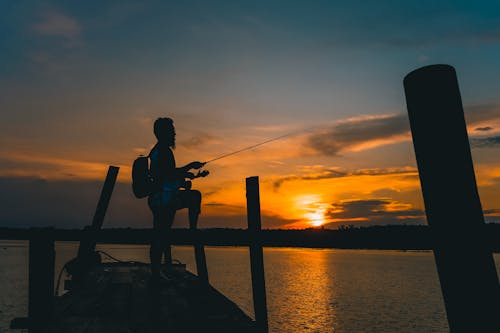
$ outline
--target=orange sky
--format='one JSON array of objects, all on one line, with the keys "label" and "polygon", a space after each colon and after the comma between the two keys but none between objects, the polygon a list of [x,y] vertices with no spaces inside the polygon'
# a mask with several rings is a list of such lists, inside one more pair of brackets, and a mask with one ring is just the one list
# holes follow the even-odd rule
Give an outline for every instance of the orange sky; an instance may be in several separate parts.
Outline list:
[{"label": "orange sky", "polygon": [[[340,223],[358,225],[394,223],[425,223],[419,180],[411,144],[408,133],[394,135],[390,133],[385,137],[376,136],[372,139],[369,135],[363,140],[358,140],[371,130],[377,132],[377,121],[389,119],[400,115],[383,115],[375,117],[355,117],[317,126],[307,132],[285,138],[254,149],[207,164],[206,168],[211,171],[210,177],[194,180],[194,186],[204,194],[201,226],[206,218],[208,226],[244,226],[246,209],[244,182],[246,176],[260,175],[261,202],[264,227],[299,228],[323,226],[334,227]],[[137,122],[145,141],[150,141],[149,145],[135,147],[131,145],[127,154],[119,154],[113,159],[98,153],[89,157],[87,152],[75,152],[73,158],[62,158],[58,152],[3,151],[4,160],[17,164],[17,168],[2,168],[2,177],[43,179],[49,182],[69,182],[80,181],[95,182],[96,195],[109,163],[121,167],[118,181],[126,186],[117,192],[124,207],[146,205],[146,201],[133,198],[130,192],[131,163],[136,155],[148,151],[154,141],[149,122]],[[283,133],[283,128],[253,130],[251,135],[244,135],[225,142],[222,135],[213,134],[206,142],[193,145],[198,129],[186,127],[181,120],[177,132],[178,146],[175,153],[179,166],[195,159],[203,161]],[[494,210],[497,204],[496,191],[500,174],[500,166],[482,155],[489,150],[477,147],[474,151],[477,177],[484,208],[490,211],[488,217],[498,216],[498,212]],[[340,132],[345,125],[353,131],[365,130],[363,134],[355,135],[351,142],[346,141],[339,151],[328,157],[310,144],[311,136],[331,132]],[[486,121],[481,120],[481,126],[496,126],[497,118]],[[137,219],[149,220],[147,214],[143,208]],[[97,199],[97,195],[89,198],[89,204]],[[183,226],[181,213],[178,225]],[[477,137],[473,129],[470,136]],[[123,210],[117,206],[113,210]]]},{"label": "orange sky", "polygon": [[[179,166],[195,160],[203,161],[289,133],[298,133],[255,149],[207,164],[210,176],[193,183],[204,194],[200,227],[246,227],[245,177],[260,176],[263,228],[300,228],[320,226],[426,223],[408,122],[402,82],[404,76],[416,68],[433,63],[448,63],[456,67],[465,110],[479,190],[487,221],[500,221],[500,99],[498,95],[500,84],[498,13],[483,2],[469,8],[433,3],[434,11],[406,2],[354,5],[350,3],[295,3],[284,8],[273,2],[256,2],[252,5],[227,3],[209,4],[203,2],[145,3],[123,1],[103,4],[99,12],[83,3],[57,2],[27,6],[14,2],[0,12],[0,38],[7,46],[0,56],[0,193],[3,205],[0,226],[34,226],[83,227],[91,219],[108,164],[120,166],[120,174],[106,220],[107,226],[151,227],[151,215],[144,200],[134,199],[130,186],[131,163],[139,154],[148,152],[155,142],[151,127],[156,117],[173,117],[177,132],[176,160]],[[187,226],[185,212],[179,213],[175,226]]]}]

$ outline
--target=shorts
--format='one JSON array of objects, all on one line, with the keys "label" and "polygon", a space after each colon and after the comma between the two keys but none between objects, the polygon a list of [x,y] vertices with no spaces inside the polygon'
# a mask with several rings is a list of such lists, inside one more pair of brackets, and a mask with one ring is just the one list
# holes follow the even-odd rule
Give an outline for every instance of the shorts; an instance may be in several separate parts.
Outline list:
[{"label": "shorts", "polygon": [[160,209],[166,209],[175,211],[184,208],[188,208],[194,212],[199,214],[201,211],[201,193],[196,190],[178,190],[176,191],[165,191],[153,194],[148,199],[148,204],[153,213],[154,213]]}]

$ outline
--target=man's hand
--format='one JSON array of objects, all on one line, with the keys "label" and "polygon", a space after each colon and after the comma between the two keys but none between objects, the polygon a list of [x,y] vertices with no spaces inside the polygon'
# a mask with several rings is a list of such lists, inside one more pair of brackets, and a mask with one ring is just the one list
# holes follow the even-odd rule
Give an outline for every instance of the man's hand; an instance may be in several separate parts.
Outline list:
[{"label": "man's hand", "polygon": [[190,168],[193,169],[199,169],[203,167],[206,164],[198,161],[195,161],[190,163]]}]

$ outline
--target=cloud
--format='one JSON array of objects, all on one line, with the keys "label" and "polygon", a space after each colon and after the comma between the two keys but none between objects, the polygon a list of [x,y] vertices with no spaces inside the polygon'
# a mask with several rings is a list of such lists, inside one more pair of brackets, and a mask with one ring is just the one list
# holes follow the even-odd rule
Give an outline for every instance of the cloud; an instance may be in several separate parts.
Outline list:
[{"label": "cloud", "polygon": [[[66,180],[97,180],[104,179],[107,169],[109,165],[103,162],[93,162],[60,158],[34,154],[12,153],[4,153],[4,156],[0,158],[0,177],[30,177],[43,179]],[[119,181],[130,181],[131,165],[115,165],[120,167]]]},{"label": "cloud", "polygon": [[208,133],[199,132],[197,133],[196,133],[186,140],[180,142],[179,145],[184,147],[188,149],[196,149],[205,144],[217,142],[219,141],[217,137]]},{"label": "cloud", "polygon": [[[500,120],[500,105],[492,104],[480,104],[476,105],[472,105],[464,107],[465,111],[465,118],[468,125],[476,124],[478,125],[484,122],[496,120]],[[483,127],[488,127],[487,125]]]},{"label": "cloud", "polygon": [[[335,123],[330,126],[310,135],[306,139],[306,145],[318,153],[327,156],[337,156],[342,152],[366,150],[385,145],[398,143],[411,140],[410,130],[408,116],[404,113],[397,114],[362,116],[342,120]],[[465,117],[469,128],[475,128],[475,131],[488,131],[493,129],[491,123],[500,122],[500,106],[491,104],[489,105],[475,105],[466,107]],[[490,139],[487,144],[496,144],[494,139]]]},{"label": "cloud", "polygon": [[273,182],[274,190],[278,190],[282,184],[288,181],[301,180],[313,180],[330,179],[346,177],[363,176],[371,176],[394,175],[412,175],[417,176],[418,172],[416,168],[412,167],[400,167],[398,168],[375,168],[365,169],[349,170],[338,168],[326,168],[315,172],[302,175],[292,175],[281,177]]},{"label": "cloud", "polygon": [[33,25],[33,30],[38,34],[42,36],[54,37],[58,37],[74,42],[78,41],[81,36],[82,28],[78,21],[74,18],[59,11],[52,10],[50,11],[46,11],[41,14],[41,20]]},{"label": "cloud", "polygon": [[500,145],[500,136],[496,136],[494,137],[476,138],[472,138],[471,141],[471,146],[474,148],[488,148],[499,147]]},{"label": "cloud", "polygon": [[[0,177],[0,199],[2,203],[2,214],[0,218],[0,227],[37,227],[52,226],[60,228],[81,228],[91,223],[99,197],[103,181],[83,180],[76,181],[70,180],[46,180],[29,177]],[[146,228],[152,227],[152,216],[145,199],[140,200],[135,198],[128,183],[116,183],[104,221],[104,228],[119,227]],[[213,202],[203,205],[199,223],[200,228],[216,227],[247,228],[246,207]],[[282,218],[270,212],[262,210],[262,223],[264,228],[278,228],[297,221],[289,219]],[[187,209],[178,210],[173,226],[184,228],[188,226]]]},{"label": "cloud", "polygon": [[491,223],[500,223],[500,209],[487,209],[483,211],[485,218],[486,222]]},{"label": "cloud", "polygon": [[316,133],[309,136],[307,140],[307,145],[323,155],[335,156],[344,151],[361,150],[372,148],[382,145],[398,142],[405,140],[409,140],[409,125],[407,116],[404,114],[394,114],[390,115],[361,116],[340,121],[325,129],[320,133]]},{"label": "cloud", "polygon": [[500,209],[487,209],[482,212],[486,215],[499,215],[500,217]]},{"label": "cloud", "polygon": [[486,127],[480,127],[473,129],[476,131],[490,131],[494,128],[488,126]]},{"label": "cloud", "polygon": [[[91,223],[96,207],[102,186],[102,181],[43,180],[38,178],[24,177],[0,177],[0,199],[2,203],[2,215],[0,219],[0,226],[21,227],[32,227],[53,226],[63,228],[80,228]],[[151,223],[151,215],[145,201],[136,199],[131,192],[130,184],[116,183],[105,219],[104,227],[148,227]]]},{"label": "cloud", "polygon": [[326,214],[335,224],[340,223],[354,223],[381,224],[387,224],[410,223],[414,224],[425,223],[425,212],[419,209],[414,208],[411,204],[399,202],[391,199],[383,198],[375,199],[347,200],[332,204]]},{"label": "cloud", "polygon": [[41,12],[38,15],[37,21],[30,26],[30,30],[38,37],[36,47],[31,50],[30,58],[37,69],[51,75],[57,74],[61,74],[73,71],[80,66],[78,65],[81,61],[79,51],[83,45],[82,30],[82,26],[77,19],[57,9],[52,8]]}]

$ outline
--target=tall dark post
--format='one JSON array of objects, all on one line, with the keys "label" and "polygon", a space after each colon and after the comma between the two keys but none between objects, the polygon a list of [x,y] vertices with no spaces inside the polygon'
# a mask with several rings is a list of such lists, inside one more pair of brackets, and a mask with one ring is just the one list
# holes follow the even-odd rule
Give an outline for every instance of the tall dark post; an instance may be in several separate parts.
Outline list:
[{"label": "tall dark post", "polygon": [[195,258],[197,270],[197,274],[201,282],[208,285],[209,281],[208,276],[208,271],[207,267],[205,251],[204,246],[203,244],[199,243],[199,240],[195,240],[196,243],[194,244],[195,254]]},{"label": "tall dark post", "polygon": [[434,253],[451,332],[485,332],[500,331],[500,325],[497,317],[500,313],[500,288],[493,257],[484,233],[485,224],[477,188],[459,88],[454,68],[447,65],[432,65],[415,70],[405,77],[404,84],[408,111],[428,223],[434,238]]},{"label": "tall dark post", "polygon": [[29,326],[29,333],[41,332],[50,322],[53,316],[54,306],[54,272],[55,254],[53,229],[49,228],[37,229],[33,228],[30,232],[29,253],[29,298],[28,302]]},{"label": "tall dark post", "polygon": [[265,280],[263,254],[262,245],[260,239],[261,223],[260,206],[259,183],[258,177],[248,177],[246,181],[247,213],[248,223],[248,229],[251,235],[250,240],[250,248],[251,270],[252,285],[255,317],[257,325],[260,332],[268,332],[267,304],[266,299]]},{"label": "tall dark post", "polygon": [[109,166],[105,181],[101,193],[92,222],[91,226],[86,228],[79,246],[78,255],[79,257],[88,255],[95,250],[96,240],[96,232],[101,229],[110,200],[116,181],[119,170],[119,167]]},{"label": "tall dark post", "polygon": [[92,224],[89,226],[85,227],[80,241],[77,257],[66,266],[67,270],[73,276],[72,281],[78,281],[83,274],[93,265],[94,265],[100,261],[100,257],[95,252],[97,233],[102,227],[104,219],[116,181],[119,170],[119,167],[109,166],[107,174],[100,196],[93,219]]}]

